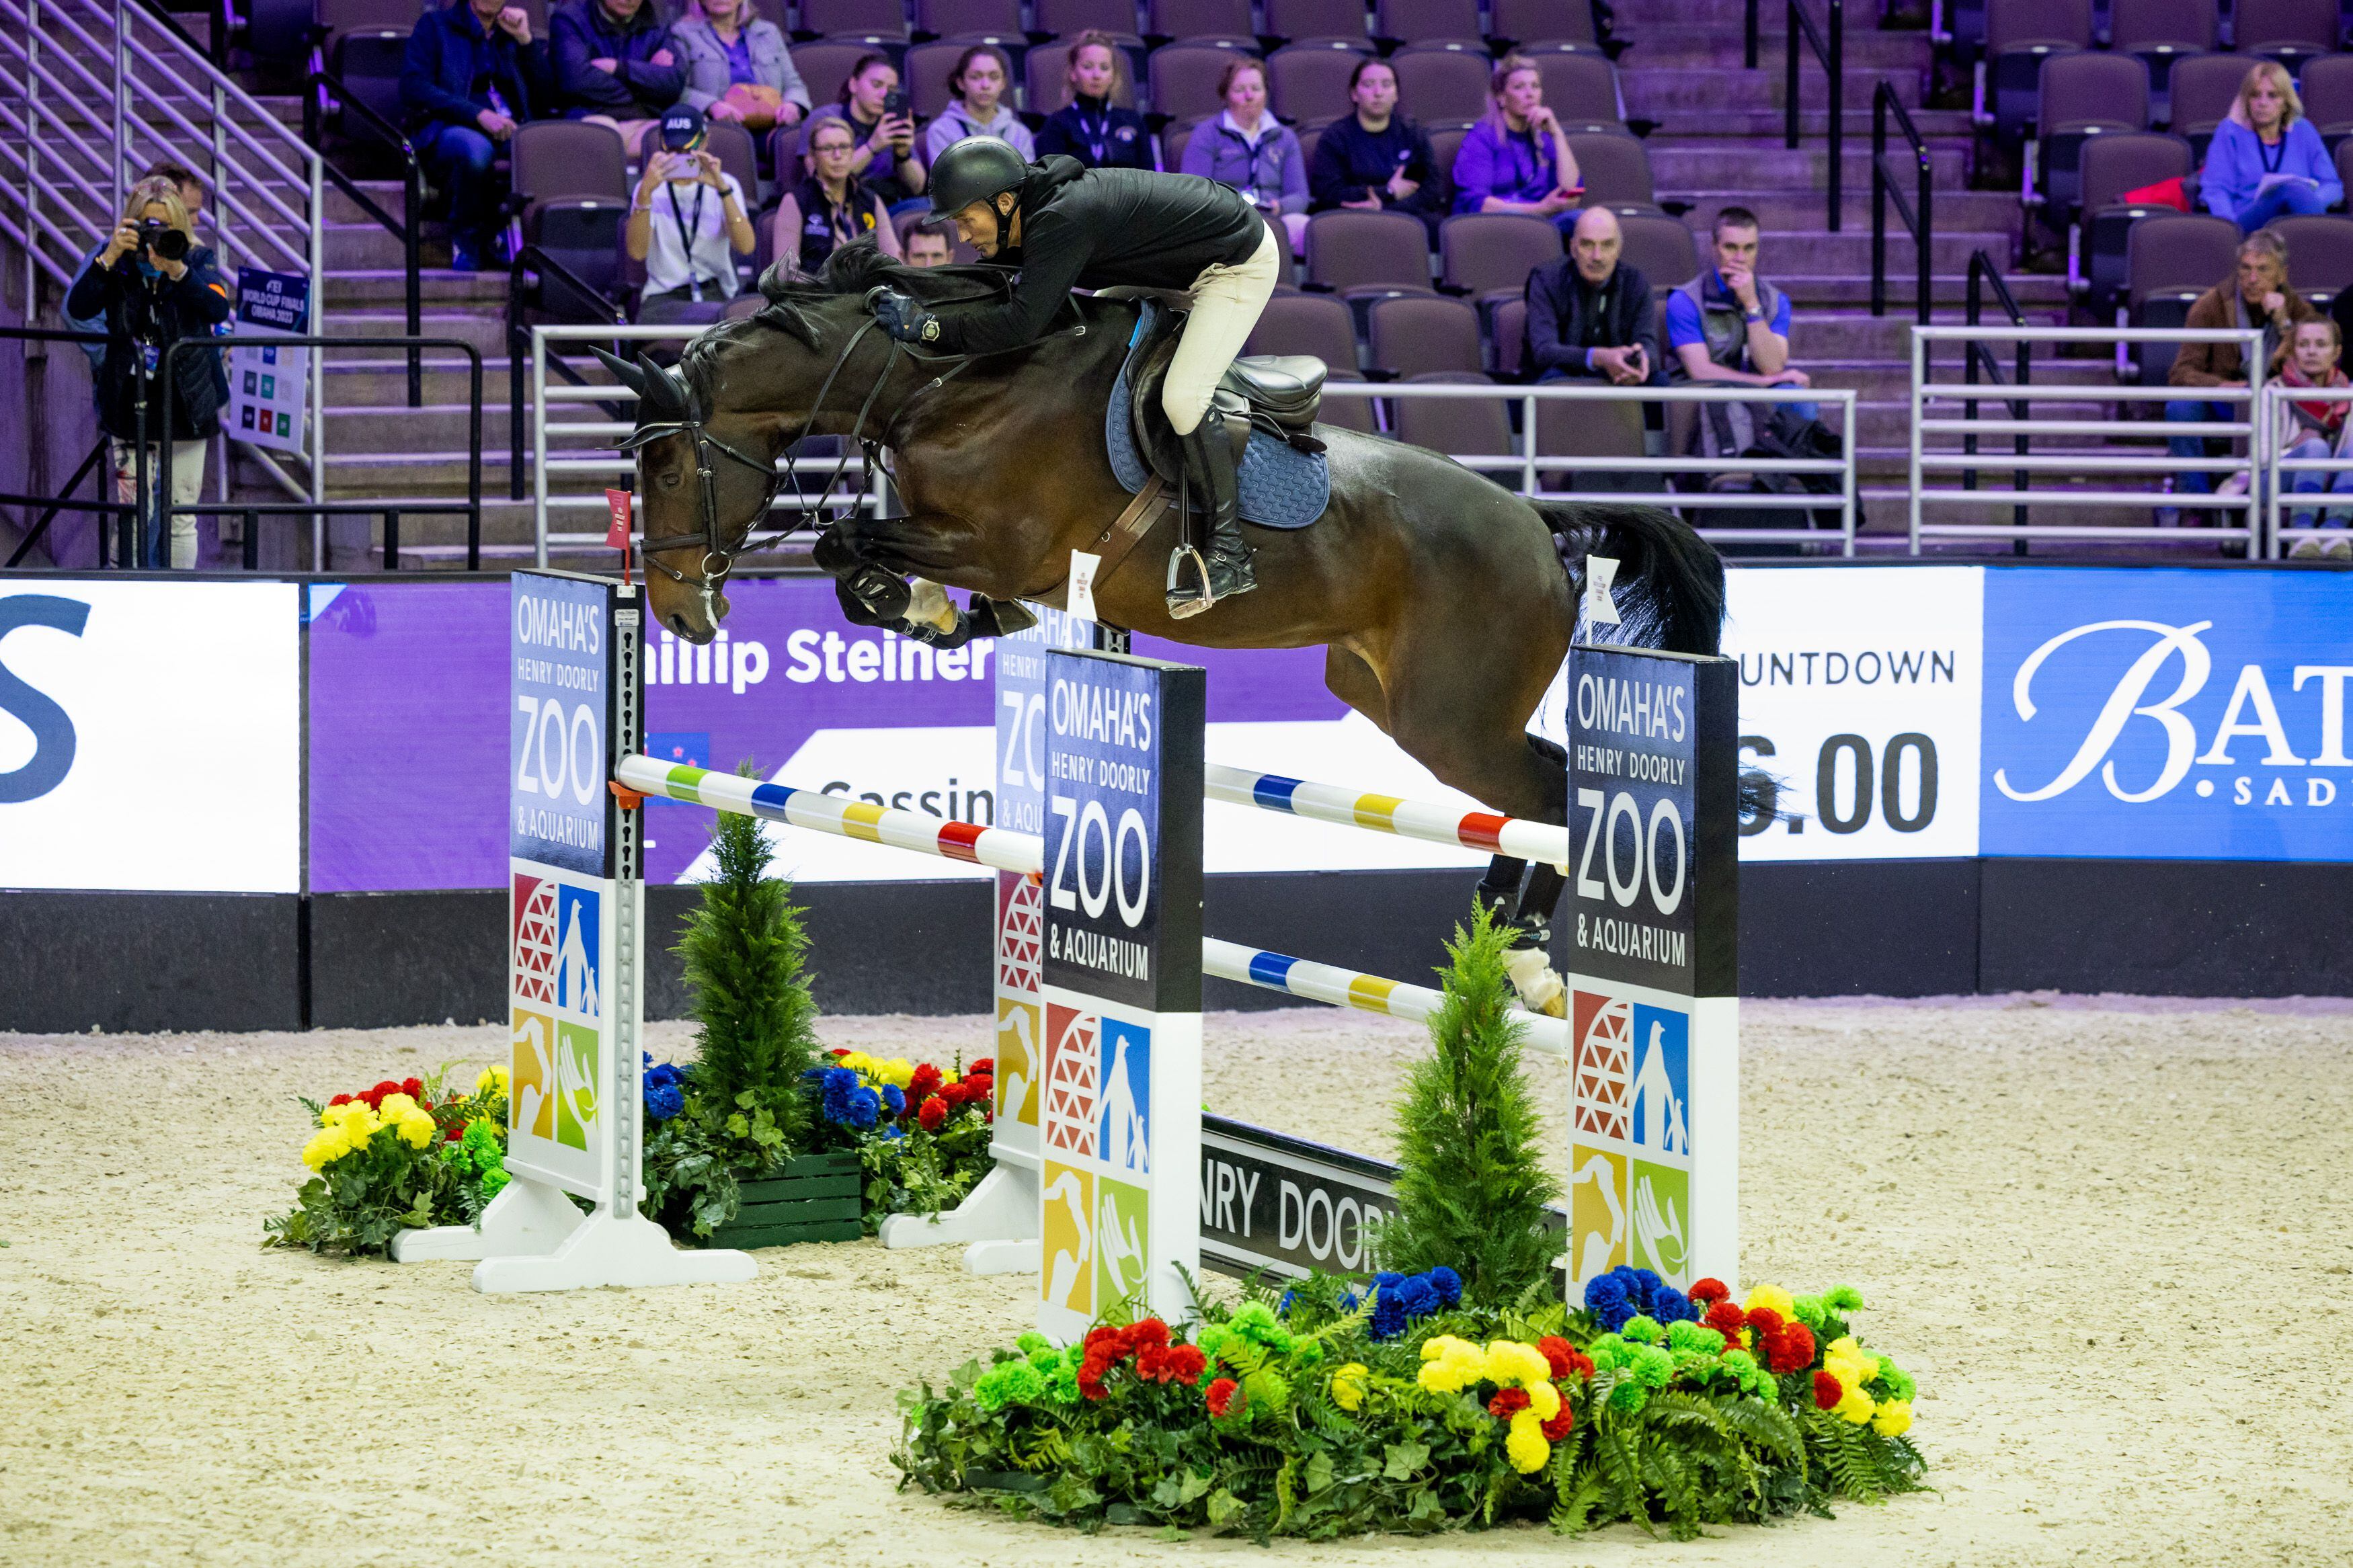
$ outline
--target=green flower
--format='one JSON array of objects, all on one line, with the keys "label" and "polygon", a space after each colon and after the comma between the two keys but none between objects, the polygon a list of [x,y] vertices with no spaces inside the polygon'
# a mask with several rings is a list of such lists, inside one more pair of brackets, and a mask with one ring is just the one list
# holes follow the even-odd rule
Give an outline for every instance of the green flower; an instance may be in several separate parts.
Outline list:
[{"label": "green flower", "polygon": [[1250,1300],[1236,1310],[1227,1326],[1228,1334],[1280,1352],[1290,1351],[1294,1338],[1276,1319],[1271,1309],[1262,1302]]},{"label": "green flower", "polygon": [[1862,1310],[1865,1303],[1862,1293],[1853,1287],[1841,1285],[1833,1288],[1825,1293],[1824,1300],[1831,1309],[1843,1313]]},{"label": "green flower", "polygon": [[1023,1333],[1016,1341],[1017,1347],[1035,1364],[1038,1352],[1043,1351],[1051,1353],[1058,1353],[1047,1337],[1033,1329]]},{"label": "green flower", "polygon": [[1675,1352],[1705,1353],[1711,1356],[1722,1351],[1725,1342],[1721,1332],[1702,1324],[1686,1321],[1680,1321],[1667,1326],[1667,1345]]},{"label": "green flower", "polygon": [[1909,1402],[1916,1395],[1916,1383],[1911,1375],[1904,1372],[1889,1358],[1883,1355],[1879,1358],[1880,1367],[1877,1381],[1887,1389],[1890,1399]]},{"label": "green flower", "polygon": [[1607,1402],[1609,1408],[1626,1414],[1636,1414],[1645,1407],[1650,1396],[1650,1390],[1639,1382],[1625,1382],[1613,1386]]},{"label": "green flower", "polygon": [[1045,1373],[1047,1398],[1054,1404],[1071,1405],[1080,1404],[1082,1397],[1077,1380],[1077,1367],[1066,1361]]},{"label": "green flower", "polygon": [[1595,1338],[1587,1348],[1587,1353],[1593,1362],[1598,1372],[1612,1371],[1630,1364],[1632,1348],[1617,1333],[1607,1333]]},{"label": "green flower", "polygon": [[1641,1346],[1631,1352],[1630,1369],[1635,1382],[1649,1388],[1663,1388],[1671,1381],[1675,1370],[1675,1361],[1670,1352],[1651,1346]]},{"label": "green flower", "polygon": [[985,1412],[995,1414],[1008,1405],[1033,1405],[1047,1392],[1048,1379],[1025,1360],[1014,1360],[1000,1363],[980,1377],[975,1386],[975,1400]]},{"label": "green flower", "polygon": [[1793,1300],[1793,1310],[1799,1320],[1814,1330],[1820,1330],[1828,1314],[1825,1298],[1820,1296],[1799,1296]]},{"label": "green flower", "polygon": [[1627,1321],[1619,1331],[1625,1340],[1645,1344],[1654,1344],[1664,1337],[1664,1331],[1657,1321],[1646,1315],[1638,1313]]}]

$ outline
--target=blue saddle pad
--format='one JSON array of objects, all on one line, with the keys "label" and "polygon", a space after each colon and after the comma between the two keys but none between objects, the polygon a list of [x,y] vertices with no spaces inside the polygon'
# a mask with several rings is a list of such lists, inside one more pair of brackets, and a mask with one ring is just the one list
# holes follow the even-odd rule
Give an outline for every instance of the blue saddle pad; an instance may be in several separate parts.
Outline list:
[{"label": "blue saddle pad", "polygon": [[[1252,430],[1239,472],[1239,511],[1245,521],[1279,531],[1304,528],[1323,515],[1331,499],[1328,468],[1324,455],[1303,453],[1262,431]],[[1132,494],[1140,491],[1150,478],[1150,467],[1134,442],[1130,408],[1130,377],[1139,348],[1152,334],[1163,308],[1156,300],[1145,300],[1143,317],[1131,342],[1129,356],[1115,384],[1107,410],[1105,432],[1109,460],[1121,485]]]}]

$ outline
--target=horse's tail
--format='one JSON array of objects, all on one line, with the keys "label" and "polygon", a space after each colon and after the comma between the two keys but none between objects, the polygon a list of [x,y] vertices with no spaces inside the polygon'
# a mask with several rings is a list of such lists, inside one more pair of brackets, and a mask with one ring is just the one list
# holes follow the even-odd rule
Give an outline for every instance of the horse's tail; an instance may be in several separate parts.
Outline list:
[{"label": "horse's tail", "polygon": [[1585,589],[1585,557],[1598,554],[1620,563],[1613,590],[1622,624],[1615,641],[1690,654],[1718,654],[1725,602],[1724,565],[1718,552],[1684,522],[1665,510],[1645,506],[1537,500],[1580,602]]}]

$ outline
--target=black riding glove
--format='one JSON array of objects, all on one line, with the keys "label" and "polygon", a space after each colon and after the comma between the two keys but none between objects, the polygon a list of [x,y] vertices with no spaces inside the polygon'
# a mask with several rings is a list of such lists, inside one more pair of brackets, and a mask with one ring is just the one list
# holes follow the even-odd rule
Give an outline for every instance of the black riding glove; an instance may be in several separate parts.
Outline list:
[{"label": "black riding glove", "polygon": [[877,321],[892,338],[902,342],[930,342],[937,341],[939,322],[920,302],[905,293],[885,288],[877,290],[871,298],[871,308]]}]

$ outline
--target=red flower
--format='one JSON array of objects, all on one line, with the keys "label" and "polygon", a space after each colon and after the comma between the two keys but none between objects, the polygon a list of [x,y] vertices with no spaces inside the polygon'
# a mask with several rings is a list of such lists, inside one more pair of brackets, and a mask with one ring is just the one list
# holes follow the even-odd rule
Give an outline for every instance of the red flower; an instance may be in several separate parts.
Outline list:
[{"label": "red flower", "polygon": [[838,1059],[843,1058],[851,1053],[848,1047],[836,1047],[831,1049],[827,1053]]},{"label": "red flower", "polygon": [[959,1080],[959,1087],[964,1087],[970,1100],[974,1103],[986,1106],[991,1102],[993,1095],[993,1078],[987,1074],[972,1074]]},{"label": "red flower", "polygon": [[1519,1411],[1528,1408],[1530,1401],[1525,1390],[1516,1387],[1501,1389],[1488,1403],[1489,1414],[1499,1420],[1507,1421]]},{"label": "red flower", "polygon": [[1702,1321],[1705,1326],[1715,1330],[1730,1341],[1744,1324],[1746,1316],[1737,1305],[1725,1300],[1710,1306]]},{"label": "red flower", "polygon": [[1148,1317],[1132,1325],[1128,1331],[1129,1344],[1140,1351],[1146,1348],[1164,1349],[1170,1343],[1169,1331],[1164,1321]]},{"label": "red flower", "polygon": [[1819,1409],[1832,1410],[1843,1397],[1843,1388],[1836,1376],[1827,1371],[1815,1371],[1812,1380],[1814,1400]]},{"label": "red flower", "polygon": [[944,1100],[935,1094],[923,1100],[917,1110],[917,1119],[921,1127],[927,1131],[936,1131],[947,1117],[950,1108]]},{"label": "red flower", "polygon": [[1557,1443],[1568,1436],[1575,1426],[1574,1411],[1565,1398],[1555,1417],[1542,1423],[1540,1431],[1547,1442]]},{"label": "red flower", "polygon": [[1760,1340],[1768,1369],[1777,1374],[1801,1371],[1812,1363],[1815,1352],[1815,1342],[1810,1330],[1801,1322],[1788,1322]]},{"label": "red flower", "polygon": [[1221,1377],[1210,1383],[1205,1394],[1207,1405],[1213,1415],[1222,1416],[1238,1412],[1244,1407],[1246,1401],[1237,1382],[1230,1378]]},{"label": "red flower", "polygon": [[969,1074],[987,1075],[993,1073],[993,1058],[984,1058],[974,1060],[966,1070]]},{"label": "red flower", "polygon": [[453,1124],[445,1131],[445,1142],[454,1142],[461,1141],[464,1131],[463,1125]]},{"label": "red flower", "polygon": [[1161,1378],[1164,1382],[1173,1380],[1189,1385],[1197,1384],[1207,1368],[1207,1357],[1196,1346],[1181,1343],[1169,1346],[1160,1356]]},{"label": "red flower", "polygon": [[1729,1289],[1721,1280],[1712,1278],[1704,1278],[1694,1282],[1686,1293],[1688,1299],[1704,1305],[1711,1305],[1726,1300],[1730,1295]]},{"label": "red flower", "polygon": [[422,1103],[424,1100],[425,1090],[421,1079],[414,1076],[402,1081],[399,1087],[399,1091]]},{"label": "red flower", "polygon": [[347,1093],[335,1095],[328,1103],[331,1108],[343,1105],[352,1102],[354,1097]]},{"label": "red flower", "polygon": [[1575,1376],[1589,1377],[1595,1370],[1593,1363],[1567,1341],[1556,1336],[1546,1336],[1537,1341],[1537,1348],[1546,1358],[1553,1379],[1557,1382]]},{"label": "red flower", "polygon": [[937,1094],[944,1083],[944,1077],[935,1066],[925,1062],[915,1068],[904,1091],[910,1104],[919,1103]]},{"label": "red flower", "polygon": [[1784,1321],[1780,1314],[1769,1308],[1760,1308],[1746,1314],[1745,1326],[1755,1331],[1760,1343],[1773,1335],[1783,1326]]}]

